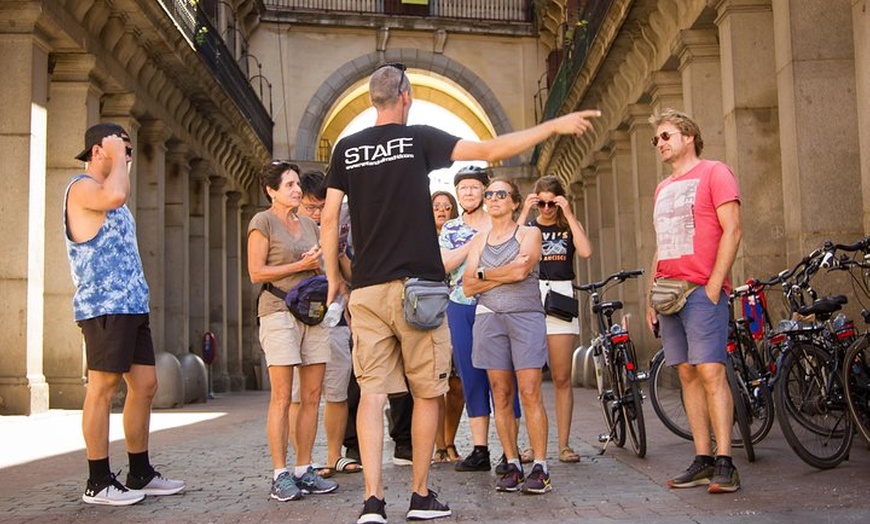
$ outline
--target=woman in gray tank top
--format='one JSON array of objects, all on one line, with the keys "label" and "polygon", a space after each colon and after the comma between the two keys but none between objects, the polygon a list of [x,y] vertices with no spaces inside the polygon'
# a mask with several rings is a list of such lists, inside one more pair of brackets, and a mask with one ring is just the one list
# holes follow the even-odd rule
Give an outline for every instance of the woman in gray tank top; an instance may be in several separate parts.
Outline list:
[{"label": "woman in gray tank top", "polygon": [[[520,491],[535,494],[542,494],[552,490],[546,462],[548,422],[541,392],[542,368],[547,361],[546,323],[538,285],[538,264],[541,254],[541,233],[538,228],[518,225],[515,218],[521,199],[518,188],[510,180],[494,179],[483,193],[493,225],[489,232],[478,234],[472,241],[463,278],[463,290],[466,296],[478,295],[477,314],[473,330],[472,362],[475,367],[486,369],[492,389],[497,432],[509,464],[495,488],[499,491]],[[535,458],[534,464],[528,476],[524,475],[516,443],[518,427],[513,413],[512,400],[517,387],[526,418],[527,430]]]}]

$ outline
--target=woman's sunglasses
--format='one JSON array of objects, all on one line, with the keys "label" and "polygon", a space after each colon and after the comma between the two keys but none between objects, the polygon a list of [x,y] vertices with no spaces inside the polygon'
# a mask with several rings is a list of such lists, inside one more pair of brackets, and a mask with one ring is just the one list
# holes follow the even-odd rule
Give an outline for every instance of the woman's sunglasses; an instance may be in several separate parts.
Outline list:
[{"label": "woman's sunglasses", "polygon": [[549,208],[553,207],[553,208],[557,207],[557,205],[555,201],[547,201],[539,200],[536,205],[540,208]]},{"label": "woman's sunglasses", "polygon": [[503,200],[508,197],[510,193],[505,190],[497,190],[493,191],[484,191],[484,198],[488,200],[492,200],[496,198],[499,200]]}]

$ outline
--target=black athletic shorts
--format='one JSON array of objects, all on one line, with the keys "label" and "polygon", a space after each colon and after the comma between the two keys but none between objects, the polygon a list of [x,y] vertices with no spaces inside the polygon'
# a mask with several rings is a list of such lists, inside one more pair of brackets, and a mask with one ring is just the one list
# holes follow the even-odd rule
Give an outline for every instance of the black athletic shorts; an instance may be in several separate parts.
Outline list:
[{"label": "black athletic shorts", "polygon": [[155,357],[148,314],[121,314],[117,315],[106,315],[78,322],[84,336],[89,370],[119,373],[129,372],[133,364],[155,366]]}]

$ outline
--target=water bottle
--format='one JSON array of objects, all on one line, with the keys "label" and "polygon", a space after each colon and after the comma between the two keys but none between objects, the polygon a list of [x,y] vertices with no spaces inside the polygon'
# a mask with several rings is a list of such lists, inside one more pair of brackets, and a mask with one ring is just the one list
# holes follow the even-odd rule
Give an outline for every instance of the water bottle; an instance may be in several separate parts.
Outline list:
[{"label": "water bottle", "polygon": [[331,303],[326,312],[322,322],[325,327],[333,327],[338,324],[342,316],[345,304],[344,297],[340,294],[336,300]]}]

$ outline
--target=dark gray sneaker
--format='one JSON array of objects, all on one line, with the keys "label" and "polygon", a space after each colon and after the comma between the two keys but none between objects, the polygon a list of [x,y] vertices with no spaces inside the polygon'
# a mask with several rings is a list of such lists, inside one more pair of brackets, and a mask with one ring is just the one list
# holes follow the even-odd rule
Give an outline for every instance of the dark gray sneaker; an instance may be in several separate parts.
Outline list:
[{"label": "dark gray sneaker", "polygon": [[709,482],[708,493],[731,493],[740,489],[740,479],[736,467],[729,460],[721,458],[717,458],[713,475]]},{"label": "dark gray sneaker", "polygon": [[714,473],[714,464],[702,460],[696,457],[692,464],[681,474],[671,479],[666,482],[667,487],[672,488],[688,488],[697,486],[710,484],[710,480]]},{"label": "dark gray sneaker", "polygon": [[270,497],[282,502],[301,499],[303,497],[303,493],[299,487],[297,486],[290,473],[285,471],[280,474],[273,482],[270,494]]},{"label": "dark gray sneaker", "polygon": [[338,489],[339,485],[335,481],[321,477],[314,470],[310,465],[305,473],[300,477],[293,477],[293,481],[303,494],[323,494],[330,493]]},{"label": "dark gray sneaker", "polygon": [[448,506],[437,500],[437,494],[430,489],[426,497],[422,497],[415,492],[412,493],[409,510],[406,516],[407,520],[428,520],[451,516],[452,512]]},{"label": "dark gray sneaker", "polygon": [[456,463],[455,470],[460,472],[483,471],[490,471],[492,468],[490,460],[490,455],[489,451],[483,451],[477,448],[475,448],[466,458],[461,461]]},{"label": "dark gray sneaker", "polygon": [[387,524],[387,519],[385,509],[385,501],[377,498],[373,495],[366,500],[365,500],[363,510],[356,524]]}]

